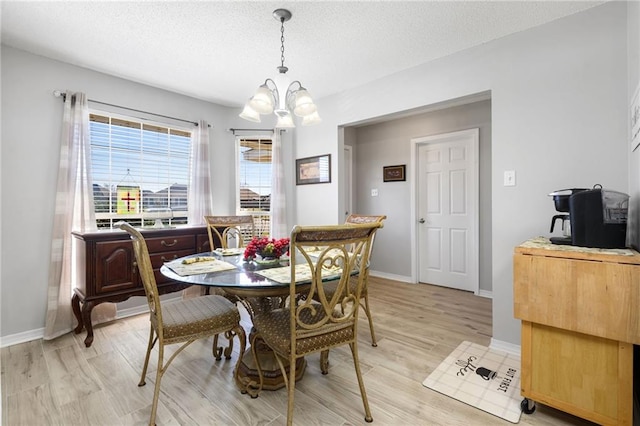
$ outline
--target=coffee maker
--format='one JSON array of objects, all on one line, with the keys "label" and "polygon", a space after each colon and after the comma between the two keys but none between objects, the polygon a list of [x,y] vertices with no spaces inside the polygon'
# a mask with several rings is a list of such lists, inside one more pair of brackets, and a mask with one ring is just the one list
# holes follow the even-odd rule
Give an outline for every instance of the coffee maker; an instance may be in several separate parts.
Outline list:
[{"label": "coffee maker", "polygon": [[563,230],[563,237],[550,237],[551,243],[596,248],[625,248],[629,195],[620,192],[603,189],[601,185],[595,185],[592,189],[576,188],[554,191],[548,195],[553,197],[556,210],[562,214],[552,216],[551,233],[557,220],[562,220]]},{"label": "coffee maker", "polygon": [[553,198],[555,210],[563,214],[557,214],[552,217],[550,233],[553,233],[557,221],[560,220],[562,225],[563,237],[551,237],[550,240],[553,244],[568,245],[572,244],[569,200],[572,195],[576,193],[589,190],[586,188],[571,188],[569,189],[563,189],[555,191],[549,194]]}]

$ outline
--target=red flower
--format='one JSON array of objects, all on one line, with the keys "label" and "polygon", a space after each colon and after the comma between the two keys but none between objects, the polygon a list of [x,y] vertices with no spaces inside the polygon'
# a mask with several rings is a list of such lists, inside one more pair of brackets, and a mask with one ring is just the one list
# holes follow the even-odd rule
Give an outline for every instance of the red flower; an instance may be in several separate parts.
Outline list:
[{"label": "red flower", "polygon": [[274,239],[270,239],[266,237],[259,238],[255,236],[247,245],[244,252],[244,260],[252,260],[258,255],[265,257],[271,257],[278,258],[284,254],[288,254],[290,238]]}]

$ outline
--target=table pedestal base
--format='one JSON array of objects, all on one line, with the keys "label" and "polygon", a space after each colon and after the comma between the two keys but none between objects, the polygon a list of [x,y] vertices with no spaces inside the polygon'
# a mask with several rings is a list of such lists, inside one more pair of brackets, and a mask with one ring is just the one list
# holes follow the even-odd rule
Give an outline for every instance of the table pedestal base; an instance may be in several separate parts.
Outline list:
[{"label": "table pedestal base", "polygon": [[[260,364],[263,375],[263,390],[277,390],[286,386],[285,381],[273,352],[259,352],[257,357],[260,357]],[[240,362],[238,374],[238,386],[244,390],[244,383],[253,382],[258,385],[260,381],[259,375],[250,348],[245,353]],[[306,362],[304,358],[299,358],[296,362],[296,382],[302,377],[306,367]],[[289,369],[287,365],[287,373],[289,373]]]}]

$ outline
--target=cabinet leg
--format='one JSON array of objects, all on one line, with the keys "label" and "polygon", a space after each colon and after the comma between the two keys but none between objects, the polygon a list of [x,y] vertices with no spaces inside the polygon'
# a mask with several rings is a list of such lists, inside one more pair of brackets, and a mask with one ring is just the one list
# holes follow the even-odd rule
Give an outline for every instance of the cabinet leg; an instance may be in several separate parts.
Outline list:
[{"label": "cabinet leg", "polygon": [[80,308],[80,300],[76,293],[72,296],[72,300],[71,303],[74,315],[78,323],[77,327],[74,330],[75,334],[78,334],[83,330],[84,326]]},{"label": "cabinet leg", "polygon": [[82,319],[85,327],[87,331],[87,336],[84,341],[86,347],[90,347],[93,341],[93,328],[91,320],[91,312],[94,307],[94,302],[84,302],[82,309]]}]

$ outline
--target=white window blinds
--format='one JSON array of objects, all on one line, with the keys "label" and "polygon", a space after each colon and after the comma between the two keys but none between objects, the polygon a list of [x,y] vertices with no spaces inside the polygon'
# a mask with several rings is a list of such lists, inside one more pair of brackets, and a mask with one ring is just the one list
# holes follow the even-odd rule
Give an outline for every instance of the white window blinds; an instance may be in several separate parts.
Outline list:
[{"label": "white window blinds", "polygon": [[151,226],[158,217],[170,224],[182,224],[186,222],[188,200],[189,158],[191,139],[191,132],[187,130],[146,123],[106,114],[92,113],[90,117],[90,131],[92,155],[91,163],[97,223],[99,228],[109,228],[119,220],[126,220],[135,226]]}]

